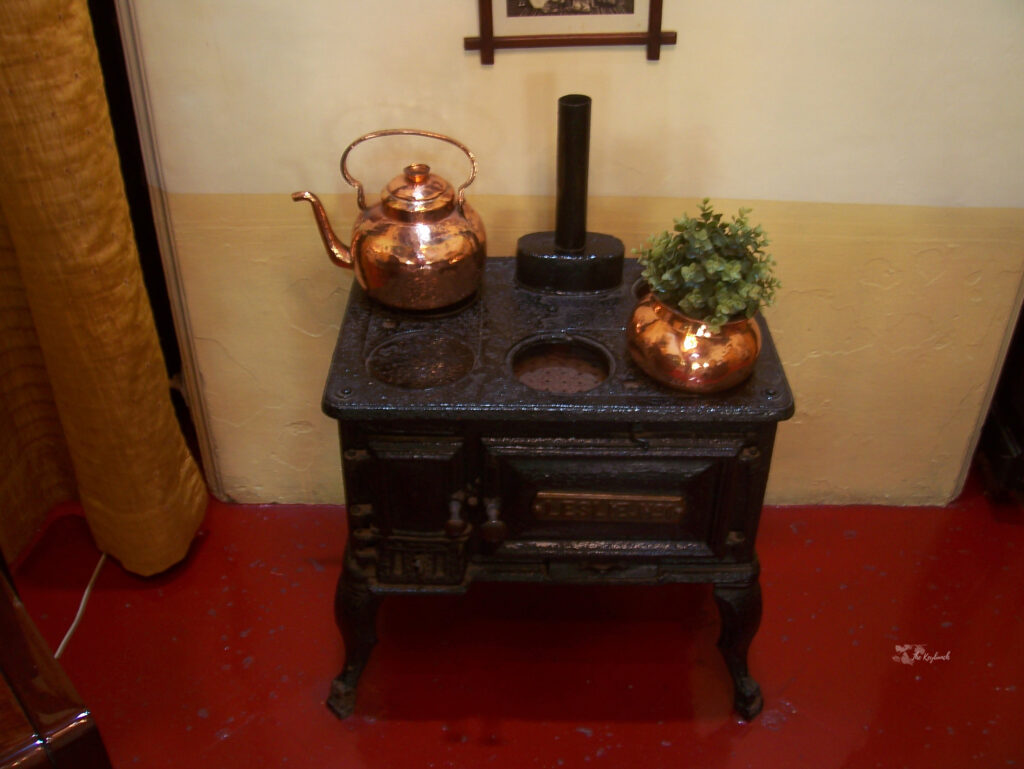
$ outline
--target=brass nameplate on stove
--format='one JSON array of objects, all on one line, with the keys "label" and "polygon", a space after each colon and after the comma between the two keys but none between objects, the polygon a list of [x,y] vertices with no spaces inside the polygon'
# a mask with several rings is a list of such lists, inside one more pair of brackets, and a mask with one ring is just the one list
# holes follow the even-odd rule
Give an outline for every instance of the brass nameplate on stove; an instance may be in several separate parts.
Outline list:
[{"label": "brass nameplate on stove", "polygon": [[678,523],[685,511],[684,501],[682,497],[666,495],[602,494],[597,493],[540,491],[536,494],[531,509],[536,519],[551,521],[632,522],[647,523]]}]

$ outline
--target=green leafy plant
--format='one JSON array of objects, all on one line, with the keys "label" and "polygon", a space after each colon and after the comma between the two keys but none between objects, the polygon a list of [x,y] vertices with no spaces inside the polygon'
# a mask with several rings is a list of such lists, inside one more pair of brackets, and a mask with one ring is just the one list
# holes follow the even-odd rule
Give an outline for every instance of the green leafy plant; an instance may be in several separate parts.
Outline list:
[{"label": "green leafy plant", "polygon": [[760,307],[770,305],[780,284],[773,275],[774,261],[764,249],[770,244],[760,225],[752,227],[747,217],[751,209],[740,208],[737,216],[728,222],[716,211],[706,197],[699,206],[700,216],[692,218],[685,214],[676,220],[673,231],[653,235],[638,253],[643,266],[643,277],[659,299],[690,317],[703,321],[716,334],[726,322],[742,316],[753,317]]}]

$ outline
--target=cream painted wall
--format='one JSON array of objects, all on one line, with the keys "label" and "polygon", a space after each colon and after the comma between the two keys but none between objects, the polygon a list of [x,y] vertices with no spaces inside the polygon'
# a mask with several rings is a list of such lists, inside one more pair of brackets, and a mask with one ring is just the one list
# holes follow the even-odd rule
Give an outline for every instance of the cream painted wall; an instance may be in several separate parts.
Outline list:
[{"label": "cream painted wall", "polygon": [[[219,494],[244,501],[341,501],[335,426],[319,412],[320,392],[351,278],[324,257],[308,208],[293,205],[286,193],[306,187],[325,194],[340,231],[353,219],[355,205],[335,165],[343,147],[361,133],[385,126],[414,126],[455,134],[477,152],[482,172],[468,194],[486,219],[492,254],[509,254],[518,234],[551,226],[556,98],[577,91],[593,96],[590,228],[622,236],[630,248],[707,193],[733,209],[745,198],[771,235],[784,286],[769,318],[797,396],[798,415],[781,427],[769,493],[771,502],[945,502],[959,489],[1022,292],[1024,244],[1024,5],[1001,0],[891,3],[880,0],[833,4],[805,0],[690,2],[665,0],[665,28],[678,30],[681,42],[652,64],[636,49],[499,52],[492,68],[462,50],[462,36],[476,34],[475,4],[468,0],[445,7],[413,0],[369,4],[316,0],[304,3],[120,0],[149,146],[153,187],[164,203],[164,253],[188,360],[191,399],[205,427],[205,462]],[[454,182],[467,166],[457,152],[421,139],[363,144],[351,165],[372,192],[411,159],[429,161]]]},{"label": "cream painted wall", "polygon": [[[298,4],[267,0],[130,0],[137,22],[164,182],[169,192],[276,193],[306,186],[326,191],[347,189],[337,173],[337,159],[347,142],[372,129],[406,125],[437,130],[459,137],[479,154],[482,170],[476,194],[551,194],[555,99],[566,92],[582,92],[594,97],[591,181],[594,195],[682,196],[932,205],[1024,206],[1024,4],[1010,0],[861,0],[839,3],[816,0],[665,0],[664,28],[678,31],[680,44],[665,49],[659,63],[646,62],[641,48],[498,52],[495,66],[484,67],[461,47],[463,36],[477,34],[476,3],[458,2],[313,0]],[[380,164],[372,154],[365,164],[372,190],[386,182],[394,163]]]}]

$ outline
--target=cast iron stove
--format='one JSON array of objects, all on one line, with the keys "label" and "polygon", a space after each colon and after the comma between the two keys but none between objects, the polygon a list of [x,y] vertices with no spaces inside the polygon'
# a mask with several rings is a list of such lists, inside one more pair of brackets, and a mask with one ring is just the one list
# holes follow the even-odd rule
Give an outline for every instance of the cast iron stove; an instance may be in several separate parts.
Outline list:
[{"label": "cast iron stove", "polygon": [[760,689],[747,670],[747,650],[760,622],[761,597],[754,546],[777,423],[793,414],[793,400],[768,329],[761,320],[764,344],[752,378],[735,389],[715,396],[691,397],[661,388],[634,366],[626,351],[625,326],[634,305],[639,264],[626,259],[623,280],[611,289],[564,295],[518,285],[514,258],[491,258],[475,301],[455,312],[430,318],[399,313],[372,302],[354,285],[326,385],[322,408],[339,423],[350,532],[336,600],[336,615],[345,643],[345,667],[332,686],[328,704],[341,718],[352,713],[358,681],[375,642],[374,618],[381,598],[392,593],[462,593],[475,580],[648,585],[673,582],[712,583],[723,622],[719,645],[733,680],[735,709],[747,720],[762,708]]},{"label": "cast iron stove", "polygon": [[357,684],[376,640],[375,617],[381,598],[392,593],[462,593],[475,580],[613,584],[711,583],[723,619],[719,645],[734,683],[734,708],[748,720],[761,711],[761,692],[747,669],[747,650],[760,622],[761,598],[754,546],[777,424],[793,414],[793,400],[768,330],[762,320],[763,348],[750,380],[717,396],[687,397],[649,381],[627,355],[625,327],[635,304],[640,265],[624,258],[620,239],[586,230],[590,97],[574,94],[559,98],[556,230],[520,237],[516,257],[489,259],[479,290],[469,304],[429,316],[396,312],[372,301],[354,285],[327,381],[322,408],[339,422],[350,531],[334,609],[345,643],[345,666],[332,685],[328,705],[340,718],[352,714]]}]

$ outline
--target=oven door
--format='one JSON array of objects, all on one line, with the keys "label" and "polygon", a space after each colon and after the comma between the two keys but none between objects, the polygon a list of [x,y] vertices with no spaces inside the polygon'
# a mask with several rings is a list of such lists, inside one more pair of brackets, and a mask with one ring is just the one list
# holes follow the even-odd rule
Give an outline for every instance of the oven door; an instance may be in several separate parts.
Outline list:
[{"label": "oven door", "polygon": [[739,455],[745,439],[727,436],[644,440],[618,439],[484,438],[485,461],[484,501],[490,518],[501,517],[507,532],[498,552],[504,555],[557,557],[649,555],[714,558],[722,552],[727,530],[727,515],[732,506]]},{"label": "oven door", "polygon": [[462,438],[434,437],[371,436],[367,442],[367,463],[360,469],[365,475],[357,481],[369,485],[370,498],[374,503],[374,526],[385,534],[443,534],[451,504],[465,488],[465,462]]}]

